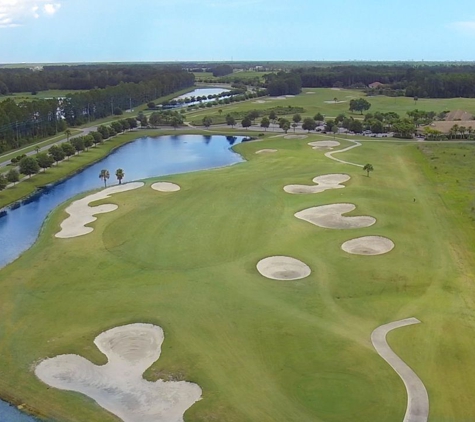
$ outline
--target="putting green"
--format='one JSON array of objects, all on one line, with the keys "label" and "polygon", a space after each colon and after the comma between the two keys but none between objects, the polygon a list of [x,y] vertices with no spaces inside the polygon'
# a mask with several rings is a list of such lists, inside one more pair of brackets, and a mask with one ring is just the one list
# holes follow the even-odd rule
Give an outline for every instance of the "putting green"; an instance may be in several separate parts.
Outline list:
[{"label": "putting green", "polygon": [[[185,411],[185,422],[324,422],[400,422],[406,409],[406,392],[398,375],[375,351],[369,338],[376,327],[413,316],[423,323],[389,333],[387,340],[392,350],[415,371],[427,388],[433,420],[472,420],[475,414],[475,369],[472,364],[475,344],[474,240],[466,226],[471,222],[461,209],[454,213],[431,177],[434,163],[425,159],[415,145],[385,142],[363,142],[362,146],[340,154],[341,158],[351,162],[370,162],[377,170],[368,178],[360,168],[333,161],[313,151],[306,143],[326,139],[312,134],[306,141],[277,138],[235,146],[249,161],[227,168],[166,177],[166,181],[180,185],[179,193],[158,193],[149,187],[159,179],[146,181],[148,187],[114,196],[104,201],[118,205],[116,212],[104,214],[90,225],[95,229],[86,236],[59,241],[53,237],[66,215],[66,203],[50,215],[36,244],[19,259],[0,271],[0,396],[20,403],[52,420],[110,422],[118,420],[89,399],[77,393],[48,388],[32,372],[41,359],[70,354],[80,355],[95,365],[106,365],[106,357],[94,347],[94,338],[109,329],[139,323],[162,327],[166,339],[159,359],[143,374],[147,380],[186,381],[200,386],[203,398]],[[326,230],[294,218],[298,211],[340,202],[358,207],[344,216],[375,216],[377,225],[349,230]],[[293,257],[313,269],[307,278],[282,283],[261,276],[255,266],[262,258],[276,256]],[[347,173],[352,179],[347,188],[329,190],[316,195],[288,195],[281,187],[291,184],[305,184],[317,174]],[[367,258],[343,252],[341,245],[350,239],[378,235],[392,240],[397,247],[387,254]],[[265,158],[254,153],[262,148],[280,151]],[[352,144],[337,137],[343,149]]]}]

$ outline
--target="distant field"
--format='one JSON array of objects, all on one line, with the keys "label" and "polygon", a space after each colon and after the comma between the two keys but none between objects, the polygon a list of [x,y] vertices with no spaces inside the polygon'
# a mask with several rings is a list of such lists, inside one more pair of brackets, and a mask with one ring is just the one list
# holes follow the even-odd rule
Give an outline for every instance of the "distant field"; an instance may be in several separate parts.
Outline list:
[{"label": "distant field", "polygon": [[0,96],[0,102],[6,99],[11,98],[16,102],[27,101],[31,101],[37,99],[44,99],[64,97],[68,94],[78,92],[83,92],[83,90],[48,90],[46,91],[40,91],[35,95],[31,94],[31,92],[16,93],[4,96]]},{"label": "distant field", "polygon": [[[218,109],[222,109],[225,116],[227,110],[239,111],[262,110],[277,106],[301,106],[307,110],[301,117],[313,116],[318,112],[327,117],[335,117],[341,113],[349,116],[360,117],[360,113],[349,113],[349,101],[354,98],[363,97],[371,103],[370,114],[376,111],[385,112],[394,111],[404,117],[407,111],[416,109],[439,112],[449,110],[461,109],[475,115],[475,100],[470,98],[434,99],[419,99],[416,103],[412,98],[404,97],[392,97],[380,96],[368,97],[360,91],[343,89],[339,90],[327,88],[303,89],[303,93],[295,97],[280,99],[273,97],[266,97],[240,103],[235,103],[210,109],[199,110],[200,114],[211,116],[218,115]],[[336,97],[337,103],[333,102]]]}]

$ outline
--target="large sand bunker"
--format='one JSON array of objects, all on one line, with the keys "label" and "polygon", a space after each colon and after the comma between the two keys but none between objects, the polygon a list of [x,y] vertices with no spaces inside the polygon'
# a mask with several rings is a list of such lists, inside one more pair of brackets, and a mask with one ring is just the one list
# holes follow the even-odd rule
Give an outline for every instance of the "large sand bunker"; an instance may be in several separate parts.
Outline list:
[{"label": "large sand bunker", "polygon": [[346,217],[342,215],[356,209],[355,204],[342,203],[340,204],[334,204],[315,207],[303,210],[295,214],[295,217],[323,228],[338,229],[348,229],[368,227],[376,223],[376,219],[369,216],[354,216]]},{"label": "large sand bunker", "polygon": [[284,187],[284,191],[288,193],[295,194],[313,194],[323,192],[327,190],[334,189],[338,189],[345,188],[345,186],[340,184],[350,180],[350,176],[345,174],[329,174],[316,177],[312,181],[317,184],[316,186],[306,185],[288,185]]},{"label": "large sand bunker", "polygon": [[151,185],[151,188],[157,191],[164,192],[175,192],[180,190],[182,188],[178,185],[170,182],[158,182]]},{"label": "large sand bunker", "polygon": [[278,151],[279,150],[273,149],[263,149],[255,152],[257,153],[255,154],[259,154],[274,153]]},{"label": "large sand bunker", "polygon": [[283,256],[274,256],[260,260],[257,265],[257,269],[261,275],[267,278],[277,280],[296,280],[304,278],[311,274],[310,268],[304,263],[294,258]]},{"label": "large sand bunker", "polygon": [[60,238],[70,238],[85,235],[95,230],[89,227],[84,226],[98,219],[94,216],[98,214],[112,212],[119,207],[114,204],[105,204],[93,207],[89,207],[89,203],[109,198],[111,194],[137,189],[143,186],[144,182],[134,182],[107,188],[101,191],[74,202],[65,209],[70,216],[61,223],[61,231],[56,233],[55,237]]},{"label": "large sand bunker", "polygon": [[391,251],[395,246],[393,242],[389,239],[384,237],[378,236],[367,236],[365,237],[355,238],[344,243],[341,247],[344,251],[351,254],[362,255],[379,255],[387,253]]},{"label": "large sand bunker", "polygon": [[309,146],[313,146],[311,147],[316,150],[324,149],[328,149],[342,145],[337,141],[326,140],[328,141],[316,141],[308,143]]},{"label": "large sand bunker", "polygon": [[196,384],[185,382],[167,382],[160,380],[153,382],[146,381],[141,375],[160,357],[162,343],[164,339],[163,331],[160,327],[149,324],[132,324],[111,329],[99,335],[94,342],[100,351],[108,357],[108,363],[102,366],[95,365],[79,355],[63,355],[42,361],[35,369],[36,376],[50,386],[60,389],[78,392],[86,395],[94,400],[101,406],[126,422],[182,422],[184,412],[201,398],[201,388]]}]

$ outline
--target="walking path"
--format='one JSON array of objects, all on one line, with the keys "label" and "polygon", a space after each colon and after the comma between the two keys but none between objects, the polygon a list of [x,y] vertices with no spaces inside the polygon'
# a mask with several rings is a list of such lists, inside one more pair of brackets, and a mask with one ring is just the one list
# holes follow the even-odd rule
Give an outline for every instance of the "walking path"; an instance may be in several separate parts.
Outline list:
[{"label": "walking path", "polygon": [[392,330],[406,326],[421,323],[417,318],[410,318],[383,325],[375,329],[371,336],[372,343],[377,352],[398,374],[404,383],[406,388],[408,398],[407,401],[407,407],[403,422],[427,422],[429,411],[429,402],[427,390],[421,380],[409,366],[396,355],[387,343],[386,336]]}]

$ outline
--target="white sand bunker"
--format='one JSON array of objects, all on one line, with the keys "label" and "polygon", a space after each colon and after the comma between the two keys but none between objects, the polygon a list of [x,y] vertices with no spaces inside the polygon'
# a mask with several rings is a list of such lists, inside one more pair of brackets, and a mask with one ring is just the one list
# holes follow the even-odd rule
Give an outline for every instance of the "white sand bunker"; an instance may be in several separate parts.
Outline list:
[{"label": "white sand bunker", "polygon": [[90,207],[89,203],[100,200],[109,198],[111,194],[137,189],[143,186],[144,182],[134,182],[107,188],[101,191],[74,202],[65,209],[70,216],[61,223],[61,231],[56,233],[55,237],[60,238],[70,238],[85,235],[95,230],[89,227],[84,226],[98,219],[93,215],[111,212],[119,207],[114,204],[105,204],[98,206]]},{"label": "white sand bunker", "polygon": [[296,280],[304,278],[311,274],[310,268],[304,263],[294,258],[283,256],[274,256],[260,260],[257,265],[257,269],[261,275],[267,278],[277,280]]},{"label": "white sand bunker", "polygon": [[285,134],[284,139],[305,139],[309,137],[306,135],[286,135]]},{"label": "white sand bunker", "polygon": [[315,94],[315,92],[306,92],[307,95],[311,95]]},{"label": "white sand bunker", "polygon": [[330,100],[328,101],[324,101],[324,103],[329,104],[337,104],[344,103],[348,102],[346,100],[340,101],[334,101]]},{"label": "white sand bunker", "polygon": [[368,216],[354,216],[346,217],[342,215],[356,209],[355,204],[341,203],[321,206],[310,208],[296,213],[295,217],[323,228],[338,229],[345,229],[362,228],[371,226],[377,222],[375,218]]},{"label": "white sand bunker", "polygon": [[132,324],[111,329],[97,336],[94,342],[100,351],[108,357],[108,363],[102,366],[95,365],[79,355],[63,355],[42,361],[35,369],[36,376],[45,383],[55,388],[82,393],[93,399],[101,406],[126,422],[182,422],[184,412],[201,398],[201,388],[196,384],[185,382],[167,382],[160,380],[153,382],[146,381],[141,375],[160,357],[162,343],[164,339],[163,331],[160,327],[149,324]]},{"label": "white sand bunker", "polygon": [[316,177],[312,181],[317,184],[316,186],[306,185],[288,185],[284,187],[284,191],[291,194],[314,194],[323,192],[327,190],[334,189],[338,189],[345,188],[345,186],[340,184],[348,181],[351,177],[346,174],[329,174]]},{"label": "white sand bunker", "polygon": [[257,154],[274,153],[278,151],[279,150],[273,149],[261,149],[263,150],[256,151],[256,155]]},{"label": "white sand bunker", "polygon": [[180,190],[182,188],[178,185],[170,182],[158,182],[151,185],[151,188],[157,191],[164,192],[175,192]]},{"label": "white sand bunker", "polygon": [[389,239],[384,237],[378,236],[367,236],[365,237],[355,238],[344,243],[341,247],[344,251],[351,254],[362,255],[379,255],[387,253],[391,251],[395,246],[393,242]]},{"label": "white sand bunker", "polygon": [[326,149],[330,149],[341,145],[340,142],[336,141],[326,140],[328,141],[316,141],[308,143],[309,147],[310,145],[315,150]]}]

